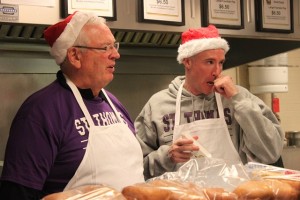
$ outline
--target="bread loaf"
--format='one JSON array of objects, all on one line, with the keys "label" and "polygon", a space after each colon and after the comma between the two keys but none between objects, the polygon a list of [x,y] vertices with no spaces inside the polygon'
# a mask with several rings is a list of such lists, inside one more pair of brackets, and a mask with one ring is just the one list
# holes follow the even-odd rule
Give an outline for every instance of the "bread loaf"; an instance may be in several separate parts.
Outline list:
[{"label": "bread loaf", "polygon": [[274,199],[279,200],[297,200],[298,198],[298,192],[291,186],[287,183],[283,182],[279,180],[273,179],[265,179],[264,182],[265,183],[272,189],[274,195]]},{"label": "bread loaf", "polygon": [[280,180],[282,182],[289,184],[289,185],[295,189],[295,190],[300,192],[300,180],[296,180],[282,179],[277,179]]},{"label": "bread loaf", "polygon": [[297,199],[300,199],[300,180],[294,180],[279,178],[278,180],[291,186],[295,191],[297,195]]},{"label": "bread loaf", "polygon": [[267,200],[296,200],[300,199],[299,193],[300,189],[294,189],[299,186],[295,182],[287,180],[272,179],[270,178],[268,179],[256,180],[252,180],[245,182],[237,187],[236,188],[233,192],[238,195],[238,199],[241,200],[250,200],[254,199]]},{"label": "bread loaf", "polygon": [[263,181],[257,180],[252,180],[245,182],[236,187],[234,191],[232,192],[235,193],[237,195],[239,200],[253,200],[257,199],[262,200],[272,200],[274,196],[272,189]]},{"label": "bread loaf", "polygon": [[233,193],[227,192],[221,188],[210,188],[204,189],[200,187],[193,183],[182,182],[169,180],[156,180],[146,183],[141,183],[130,186],[123,188],[122,193],[126,198],[128,200],[195,200],[237,200],[237,195]]},{"label": "bread loaf", "polygon": [[123,196],[128,200],[191,200],[195,199],[200,200],[295,200],[299,199],[299,191],[300,183],[287,180],[267,179],[260,180],[252,180],[245,182],[238,186],[236,188],[233,192],[226,191],[222,188],[202,188],[193,183],[189,183],[170,180],[155,180],[150,182],[137,184],[125,187],[122,191]]},{"label": "bread loaf", "polygon": [[159,188],[160,187],[155,187],[147,186],[143,184],[138,184],[129,186],[123,188],[122,193],[125,197],[128,200],[150,200],[155,199],[159,200],[170,199],[171,195],[171,191]]},{"label": "bread loaf", "polygon": [[128,200],[154,200],[152,199],[159,200],[191,200],[195,199],[200,200],[207,200],[201,189],[196,186],[195,184],[191,183],[185,183],[176,181],[168,180],[155,180],[150,182],[137,184],[123,188],[122,193]]},{"label": "bread loaf", "polygon": [[85,185],[87,186],[82,186],[74,189],[61,192],[55,193],[45,196],[42,200],[66,200],[70,199],[74,200],[87,199],[95,198],[105,200],[126,200],[126,199],[121,193],[110,187],[102,185]]},{"label": "bread loaf", "polygon": [[204,194],[206,195],[207,199],[212,200],[237,200],[238,198],[238,196],[234,193],[225,191],[223,188],[207,188],[203,189]]}]

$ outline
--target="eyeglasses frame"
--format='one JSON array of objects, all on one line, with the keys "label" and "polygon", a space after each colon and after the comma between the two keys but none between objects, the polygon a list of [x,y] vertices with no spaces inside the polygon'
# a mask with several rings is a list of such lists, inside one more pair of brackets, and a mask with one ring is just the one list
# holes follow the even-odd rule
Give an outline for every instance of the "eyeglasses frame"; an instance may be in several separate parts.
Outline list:
[{"label": "eyeglasses frame", "polygon": [[117,51],[119,50],[119,46],[120,46],[119,42],[116,42],[112,45],[107,45],[104,47],[97,47],[81,46],[82,45],[72,46],[78,48],[82,48],[96,50],[101,50],[106,52],[113,49],[113,48],[117,50]]}]

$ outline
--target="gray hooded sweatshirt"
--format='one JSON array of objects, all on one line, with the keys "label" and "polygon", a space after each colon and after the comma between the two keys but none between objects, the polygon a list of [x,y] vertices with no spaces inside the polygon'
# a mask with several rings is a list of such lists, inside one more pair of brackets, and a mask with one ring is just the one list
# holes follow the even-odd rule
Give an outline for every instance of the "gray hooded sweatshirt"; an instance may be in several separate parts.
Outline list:
[{"label": "gray hooded sweatshirt", "polygon": [[[241,159],[244,164],[250,161],[253,161],[268,164],[276,162],[280,157],[283,147],[284,134],[276,117],[268,106],[260,99],[241,86],[237,86],[240,92],[230,99],[221,97],[224,110],[225,118],[232,141]],[[172,143],[175,118],[175,112],[176,98],[179,88],[185,77],[183,76],[178,76],[169,84],[169,88],[158,92],[149,99],[135,121],[135,127],[137,132],[137,136],[142,148],[144,157],[144,174],[146,179],[161,175],[166,172],[174,171],[178,166],[169,159],[168,154],[169,147]],[[180,118],[180,124],[189,123],[193,121],[211,118],[218,118],[217,106],[214,93],[207,95],[202,94],[195,96],[183,88],[181,99]],[[219,145],[215,148],[221,148]]]}]

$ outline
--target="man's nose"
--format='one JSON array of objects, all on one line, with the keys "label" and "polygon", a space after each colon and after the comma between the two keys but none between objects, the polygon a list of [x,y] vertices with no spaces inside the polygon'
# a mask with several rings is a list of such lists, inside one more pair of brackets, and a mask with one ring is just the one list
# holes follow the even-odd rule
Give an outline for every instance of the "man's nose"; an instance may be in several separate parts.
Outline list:
[{"label": "man's nose", "polygon": [[111,57],[115,59],[119,59],[120,58],[120,54],[117,49],[113,48],[112,52]]},{"label": "man's nose", "polygon": [[220,75],[218,74],[221,74],[223,66],[224,65],[218,64],[217,64],[214,71],[213,72],[212,76],[215,78],[216,78]]}]

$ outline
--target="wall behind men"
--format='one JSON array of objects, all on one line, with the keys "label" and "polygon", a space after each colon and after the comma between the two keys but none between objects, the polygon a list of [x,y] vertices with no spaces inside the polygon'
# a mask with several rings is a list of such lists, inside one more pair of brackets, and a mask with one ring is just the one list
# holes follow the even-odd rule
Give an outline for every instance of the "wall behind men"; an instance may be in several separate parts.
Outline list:
[{"label": "wall behind men", "polygon": [[[288,56],[288,92],[284,93],[273,93],[273,96],[279,98],[279,102],[280,102],[279,106],[280,110],[279,110],[278,114],[281,120],[281,126],[285,132],[290,131],[300,131],[300,100],[299,102],[300,96],[299,87],[300,81],[299,77],[300,73],[300,48],[297,49],[292,51],[287,52]],[[248,65],[238,66],[236,73],[237,77],[237,83],[249,89],[248,70]],[[270,107],[272,107],[272,93],[265,93],[263,94],[255,94],[260,98]]]},{"label": "wall behind men", "polygon": [[278,93],[274,94],[280,99],[280,110],[279,115],[281,118],[281,122],[282,126],[285,131],[299,131],[300,129],[300,94],[299,90],[300,82],[300,48],[295,50],[288,52],[288,62],[289,66],[288,71],[288,92],[286,93]]}]

